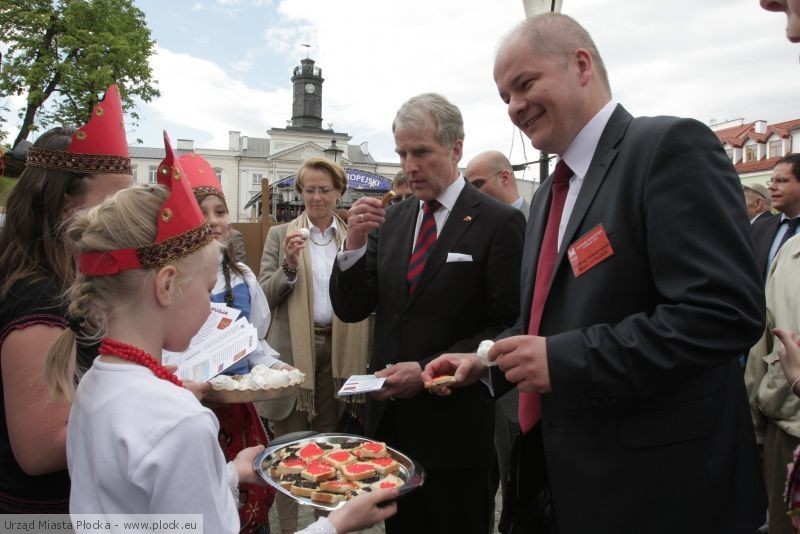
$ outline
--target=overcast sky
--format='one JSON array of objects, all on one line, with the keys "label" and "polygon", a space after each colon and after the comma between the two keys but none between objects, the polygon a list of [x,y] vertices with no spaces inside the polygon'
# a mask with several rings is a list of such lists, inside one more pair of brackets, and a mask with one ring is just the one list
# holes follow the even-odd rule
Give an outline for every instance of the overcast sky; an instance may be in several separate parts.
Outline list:
[{"label": "overcast sky", "polygon": [[[521,0],[405,0],[398,2],[383,0],[135,0],[145,13],[158,49],[152,64],[162,97],[140,107],[141,125],[128,131],[130,144],[141,138],[145,146],[160,146],[160,130],[165,127],[172,138],[194,138],[196,147],[227,148],[228,130],[238,130],[244,135],[264,138],[269,127],[284,127],[291,116],[291,73],[307,53],[300,43],[311,43],[310,55],[323,72],[323,124],[332,123],[336,131],[349,133],[355,145],[366,141],[376,160],[397,162],[390,126],[398,105],[417,93],[432,91],[443,93],[463,111],[466,131],[464,164],[481,150],[496,149],[511,155],[512,163],[535,159],[535,152],[513,129],[492,80],[492,62],[498,41],[524,14]],[[668,114],[694,117],[702,121],[733,119],[780,121],[800,118],[800,46],[790,44],[784,36],[785,16],[761,11],[756,0],[673,0],[669,2],[602,0],[564,0],[562,12],[573,16],[589,30],[605,60],[615,98],[636,115]]]}]

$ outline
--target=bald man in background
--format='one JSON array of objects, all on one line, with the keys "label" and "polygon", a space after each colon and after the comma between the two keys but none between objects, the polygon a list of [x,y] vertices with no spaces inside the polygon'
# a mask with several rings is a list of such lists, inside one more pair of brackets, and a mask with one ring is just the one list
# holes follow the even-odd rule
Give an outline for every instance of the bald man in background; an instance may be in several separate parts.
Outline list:
[{"label": "bald man in background", "polygon": [[[509,464],[511,445],[519,433],[519,425],[517,417],[519,390],[513,389],[495,401],[495,427],[494,432],[495,456],[490,474],[490,487],[494,496],[500,484],[502,492],[502,511],[497,530],[502,534],[509,530],[511,518],[508,511],[512,508],[507,501],[510,493],[508,485],[510,481]],[[465,170],[466,179],[483,193],[520,210],[527,222],[530,206],[519,194],[514,173],[509,160],[500,152],[492,150],[483,152],[471,159]],[[494,526],[493,521],[489,531],[493,531]]]},{"label": "bald man in background", "polygon": [[501,153],[497,151],[485,151],[474,157],[469,163],[465,171],[466,178],[469,182],[483,193],[521,210],[527,221],[530,206],[526,200],[519,194],[513,169],[508,159]]}]

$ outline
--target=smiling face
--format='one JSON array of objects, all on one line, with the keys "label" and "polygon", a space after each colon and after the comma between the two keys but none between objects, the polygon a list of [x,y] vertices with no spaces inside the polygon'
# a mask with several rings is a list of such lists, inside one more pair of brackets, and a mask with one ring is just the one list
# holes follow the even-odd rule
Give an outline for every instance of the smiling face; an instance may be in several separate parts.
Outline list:
[{"label": "smiling face", "polygon": [[200,203],[200,207],[203,214],[212,231],[214,238],[218,241],[226,243],[230,236],[230,219],[228,210],[225,201],[216,195],[207,195]]},{"label": "smiling face", "polygon": [[760,4],[765,10],[785,13],[787,17],[786,36],[791,42],[800,43],[800,0],[760,0]]},{"label": "smiling face", "polygon": [[428,120],[420,127],[415,128],[411,126],[397,126],[394,133],[397,154],[400,156],[401,165],[412,191],[418,199],[427,201],[437,198],[444,190],[456,180],[459,174],[458,169],[458,162],[461,158],[463,140],[457,140],[452,148],[445,147],[436,139],[436,130],[432,122]]},{"label": "smiling face", "polygon": [[591,60],[587,51],[578,49],[567,57],[554,54],[538,54],[522,34],[510,38],[501,48],[497,56],[494,68],[494,78],[501,98],[506,104],[510,120],[530,138],[534,147],[548,153],[563,154],[576,136],[595,113],[589,113],[590,96],[586,87]]}]

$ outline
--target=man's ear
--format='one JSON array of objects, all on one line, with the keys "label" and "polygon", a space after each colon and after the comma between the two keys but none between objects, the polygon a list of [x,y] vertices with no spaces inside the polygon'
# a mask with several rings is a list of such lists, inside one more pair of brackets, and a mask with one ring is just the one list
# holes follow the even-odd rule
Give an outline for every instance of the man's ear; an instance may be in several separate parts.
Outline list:
[{"label": "man's ear", "polygon": [[594,63],[590,52],[586,49],[579,48],[574,53],[575,64],[577,67],[580,85],[585,86],[591,78],[595,76]]},{"label": "man's ear", "polygon": [[502,182],[504,186],[509,184],[510,182],[510,173],[507,169],[502,171],[500,176]]},{"label": "man's ear", "polygon": [[463,155],[463,140],[459,139],[454,143],[453,148],[453,160],[457,163],[460,161]]},{"label": "man's ear", "polygon": [[157,302],[164,307],[170,306],[174,301],[174,293],[177,289],[177,271],[174,265],[167,265],[158,271],[155,278],[155,294]]}]

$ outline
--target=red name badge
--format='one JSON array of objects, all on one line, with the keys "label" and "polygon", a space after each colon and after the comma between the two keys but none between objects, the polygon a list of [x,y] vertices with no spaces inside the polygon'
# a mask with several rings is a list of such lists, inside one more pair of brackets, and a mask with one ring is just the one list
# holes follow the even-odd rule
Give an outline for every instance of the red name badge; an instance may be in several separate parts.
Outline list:
[{"label": "red name badge", "polygon": [[574,273],[577,278],[601,262],[612,256],[614,252],[612,248],[602,224],[599,224],[570,245],[567,251],[567,255]]}]

